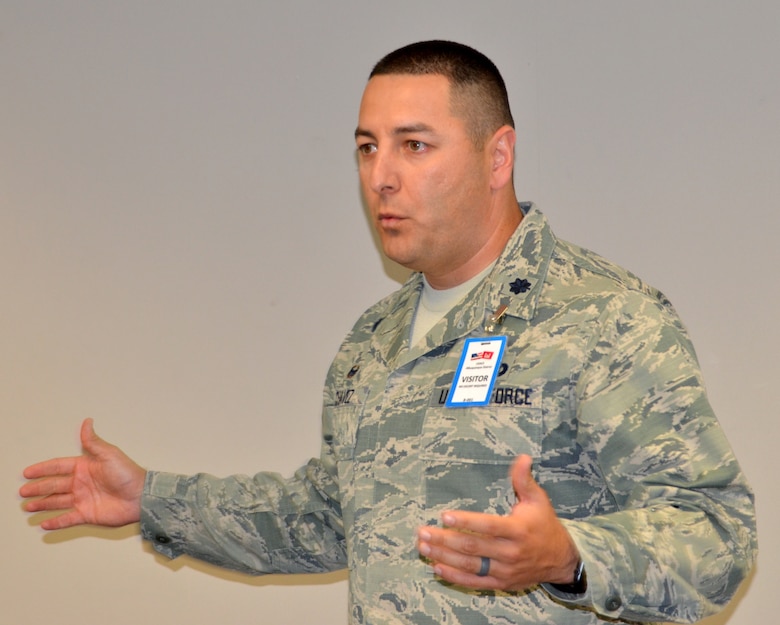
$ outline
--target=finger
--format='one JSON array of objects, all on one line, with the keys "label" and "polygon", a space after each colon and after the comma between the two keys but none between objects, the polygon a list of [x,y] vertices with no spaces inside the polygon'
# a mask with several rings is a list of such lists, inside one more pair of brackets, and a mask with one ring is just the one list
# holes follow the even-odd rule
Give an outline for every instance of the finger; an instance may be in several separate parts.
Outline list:
[{"label": "finger", "polygon": [[72,476],[56,476],[54,477],[47,477],[31,482],[25,484],[20,487],[19,492],[22,497],[37,497],[68,493],[72,488]]},{"label": "finger", "polygon": [[508,539],[514,537],[513,524],[509,522],[508,517],[504,517],[493,514],[465,511],[447,511],[442,514],[442,521],[448,527],[460,530],[462,535],[466,536],[468,534],[463,534],[463,530],[476,534],[497,538],[504,538]]},{"label": "finger", "polygon": [[474,533],[466,533],[455,530],[425,527],[420,529],[418,534],[421,545],[426,543],[434,553],[450,551],[469,556],[478,556],[485,555],[485,550],[489,548],[489,544],[493,540]]},{"label": "finger", "polygon": [[23,476],[28,479],[36,479],[50,476],[65,475],[72,474],[75,466],[76,458],[71,457],[69,458],[59,458],[43,461],[26,467],[23,471]]},{"label": "finger", "polygon": [[499,540],[472,534],[465,534],[459,531],[435,529],[427,527],[420,528],[418,535],[418,549],[422,555],[436,564],[444,564],[459,570],[475,574],[481,570],[483,557],[488,557],[493,564],[501,561],[504,557],[507,541]]},{"label": "finger", "polygon": [[482,570],[482,558],[489,551],[489,547],[480,541],[474,541],[463,547],[453,540],[447,544],[421,541],[419,545],[420,553],[437,564],[444,564],[462,571],[476,574]]},{"label": "finger", "polygon": [[94,426],[94,422],[92,418],[85,418],[81,426],[80,437],[83,449],[91,454],[96,455],[100,449],[100,445],[106,443],[95,433]]},{"label": "finger", "polygon": [[70,511],[52,518],[43,520],[40,525],[40,527],[45,530],[54,530],[63,529],[82,524],[85,522],[81,514],[74,510]]},{"label": "finger", "polygon": [[518,502],[526,503],[531,502],[538,501],[541,496],[547,497],[545,492],[541,488],[534,479],[531,471],[532,467],[532,458],[526,454],[522,454],[515,460],[510,471],[510,476]]},{"label": "finger", "polygon": [[59,494],[37,499],[33,499],[24,503],[24,509],[28,512],[34,512],[58,510],[66,510],[72,507],[73,503],[73,496],[70,494]]},{"label": "finger", "polygon": [[441,563],[435,563],[433,569],[435,574],[444,580],[455,584],[470,588],[479,589],[495,589],[500,587],[500,581],[491,574],[485,576],[481,576]]}]

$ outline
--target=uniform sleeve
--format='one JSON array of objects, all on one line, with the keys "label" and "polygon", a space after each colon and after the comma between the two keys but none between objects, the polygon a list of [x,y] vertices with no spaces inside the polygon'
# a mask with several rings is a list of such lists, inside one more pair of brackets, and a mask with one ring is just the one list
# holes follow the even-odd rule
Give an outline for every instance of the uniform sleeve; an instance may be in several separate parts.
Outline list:
[{"label": "uniform sleeve", "polygon": [[325,572],[345,568],[346,552],[337,485],[321,461],[313,459],[288,480],[274,473],[260,473],[252,477],[239,475],[221,479],[205,474],[190,476],[153,472],[148,475],[142,500],[141,535],[151,542],[157,551],[171,558],[184,554],[227,568],[252,574]]},{"label": "uniform sleeve", "polygon": [[592,453],[618,511],[585,519],[564,521],[586,564],[589,591],[582,598],[557,594],[558,598],[588,607],[605,616],[627,620],[693,622],[716,612],[729,601],[755,561],[757,546],[753,495],[708,402],[695,355],[682,324],[670,307],[648,297],[633,296],[615,299],[602,317],[602,330],[589,351],[590,357],[577,384],[579,443]]}]

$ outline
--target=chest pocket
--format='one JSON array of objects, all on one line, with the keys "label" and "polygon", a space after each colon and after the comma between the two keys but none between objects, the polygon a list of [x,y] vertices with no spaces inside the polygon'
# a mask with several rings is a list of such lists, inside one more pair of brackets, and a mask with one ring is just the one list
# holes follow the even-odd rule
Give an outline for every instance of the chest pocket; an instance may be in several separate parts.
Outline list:
[{"label": "chest pocket", "polygon": [[367,391],[364,389],[350,388],[338,391],[334,395],[334,400],[332,404],[324,406],[323,433],[323,439],[330,447],[337,461],[350,461],[354,459],[358,427],[363,413]]},{"label": "chest pocket", "polygon": [[434,510],[459,509],[504,514],[509,512],[516,501],[508,473],[517,455],[526,454],[538,459],[541,446],[542,428],[542,411],[540,406],[493,404],[484,407],[448,408],[442,405],[431,405],[427,410],[423,426],[420,449],[424,470],[426,505]]}]

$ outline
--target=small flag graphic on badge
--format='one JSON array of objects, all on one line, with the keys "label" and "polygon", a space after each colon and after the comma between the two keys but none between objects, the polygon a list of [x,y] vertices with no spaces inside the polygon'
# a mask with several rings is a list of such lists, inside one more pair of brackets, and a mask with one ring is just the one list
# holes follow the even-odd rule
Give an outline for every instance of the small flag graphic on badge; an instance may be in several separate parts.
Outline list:
[{"label": "small flag graphic on badge", "polygon": [[483,359],[488,360],[492,359],[494,352],[490,351],[484,351],[480,352],[476,352],[471,355],[471,361]]}]

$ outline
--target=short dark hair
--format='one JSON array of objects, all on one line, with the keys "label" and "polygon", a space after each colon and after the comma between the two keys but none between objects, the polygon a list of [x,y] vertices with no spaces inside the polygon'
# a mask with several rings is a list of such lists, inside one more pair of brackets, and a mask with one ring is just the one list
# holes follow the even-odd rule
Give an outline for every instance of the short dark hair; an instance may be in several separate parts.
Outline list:
[{"label": "short dark hair", "polygon": [[468,46],[450,41],[432,40],[414,43],[398,49],[386,55],[374,67],[369,78],[379,75],[397,74],[420,75],[442,75],[450,81],[453,114],[464,119],[472,139],[476,146],[482,146],[489,136],[503,125],[514,126],[505,83],[495,64],[483,54]]}]

